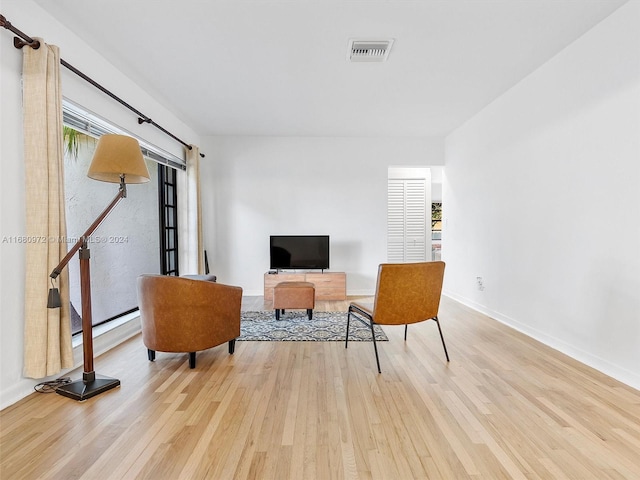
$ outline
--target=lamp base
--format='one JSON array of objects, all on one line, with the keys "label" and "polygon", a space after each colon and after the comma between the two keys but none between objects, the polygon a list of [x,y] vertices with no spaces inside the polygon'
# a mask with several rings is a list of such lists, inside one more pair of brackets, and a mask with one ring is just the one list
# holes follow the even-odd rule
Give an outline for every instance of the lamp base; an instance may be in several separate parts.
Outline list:
[{"label": "lamp base", "polygon": [[78,401],[83,401],[90,398],[116,387],[120,386],[120,381],[117,379],[106,377],[96,378],[94,372],[84,372],[82,380],[78,380],[61,386],[56,389],[56,393]]}]

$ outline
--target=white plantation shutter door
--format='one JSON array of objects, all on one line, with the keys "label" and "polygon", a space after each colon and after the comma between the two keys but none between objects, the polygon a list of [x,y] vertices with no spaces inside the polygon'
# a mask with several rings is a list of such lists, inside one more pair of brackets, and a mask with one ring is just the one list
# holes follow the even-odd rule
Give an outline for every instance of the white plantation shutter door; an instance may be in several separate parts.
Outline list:
[{"label": "white plantation shutter door", "polygon": [[395,263],[402,263],[427,261],[427,232],[426,183],[424,179],[388,179],[388,262]]},{"label": "white plantation shutter door", "polygon": [[388,179],[388,226],[387,230],[388,242],[388,262],[393,263],[399,263],[404,262],[404,231],[405,227],[404,196],[404,180],[396,180]]},{"label": "white plantation shutter door", "polygon": [[426,239],[426,226],[427,222],[426,213],[426,203],[425,180],[407,180],[405,183],[405,262],[423,262],[427,260]]}]

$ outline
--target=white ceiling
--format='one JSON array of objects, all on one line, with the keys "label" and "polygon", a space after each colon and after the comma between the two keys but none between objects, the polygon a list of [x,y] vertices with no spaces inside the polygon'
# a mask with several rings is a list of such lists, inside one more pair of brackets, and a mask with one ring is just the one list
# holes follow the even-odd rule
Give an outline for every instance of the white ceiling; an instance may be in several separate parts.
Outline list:
[{"label": "white ceiling", "polygon": [[[117,0],[88,2],[84,0],[35,1],[202,135],[355,136],[437,136],[446,135],[627,1],[623,0],[370,0],[366,1],[296,0]],[[349,63],[346,56],[350,38],[395,38],[387,63]],[[105,85],[117,94],[117,85]],[[82,71],[82,62],[73,62]],[[134,105],[136,99],[124,99]]]}]

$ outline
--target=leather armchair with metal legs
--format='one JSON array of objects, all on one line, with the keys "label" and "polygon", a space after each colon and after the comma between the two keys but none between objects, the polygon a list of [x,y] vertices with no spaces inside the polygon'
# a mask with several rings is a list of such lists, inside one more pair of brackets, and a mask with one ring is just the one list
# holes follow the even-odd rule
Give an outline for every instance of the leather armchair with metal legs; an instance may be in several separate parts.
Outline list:
[{"label": "leather armchair with metal legs", "polygon": [[378,372],[381,373],[379,358],[374,332],[374,325],[405,325],[404,339],[406,342],[408,324],[431,320],[435,320],[439,331],[447,362],[449,358],[438,317],[445,265],[443,261],[395,264],[383,264],[379,265],[376,291],[373,305],[352,302],[348,309],[345,349],[348,345],[349,324],[352,317],[370,326],[373,339],[373,343]]},{"label": "leather armchair with metal legs", "polygon": [[229,342],[229,354],[234,354],[235,341],[240,335],[240,319],[242,288],[218,283],[209,278],[201,277],[192,278],[156,275],[140,275],[137,280],[137,289],[142,329],[143,344],[147,347],[149,360],[154,362],[156,351],[177,353],[182,352],[189,353],[189,368],[196,368],[196,352],[208,349]]}]

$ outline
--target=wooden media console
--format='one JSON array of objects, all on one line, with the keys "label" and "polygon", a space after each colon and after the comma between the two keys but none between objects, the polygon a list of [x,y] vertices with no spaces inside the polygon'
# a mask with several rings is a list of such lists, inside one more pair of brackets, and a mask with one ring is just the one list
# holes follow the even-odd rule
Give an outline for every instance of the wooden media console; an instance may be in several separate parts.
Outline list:
[{"label": "wooden media console", "polygon": [[264,300],[269,302],[273,301],[273,289],[277,283],[290,281],[309,282],[315,285],[315,296],[316,300],[346,300],[346,272],[327,272],[323,273],[315,272],[313,273],[286,273],[264,274]]}]

